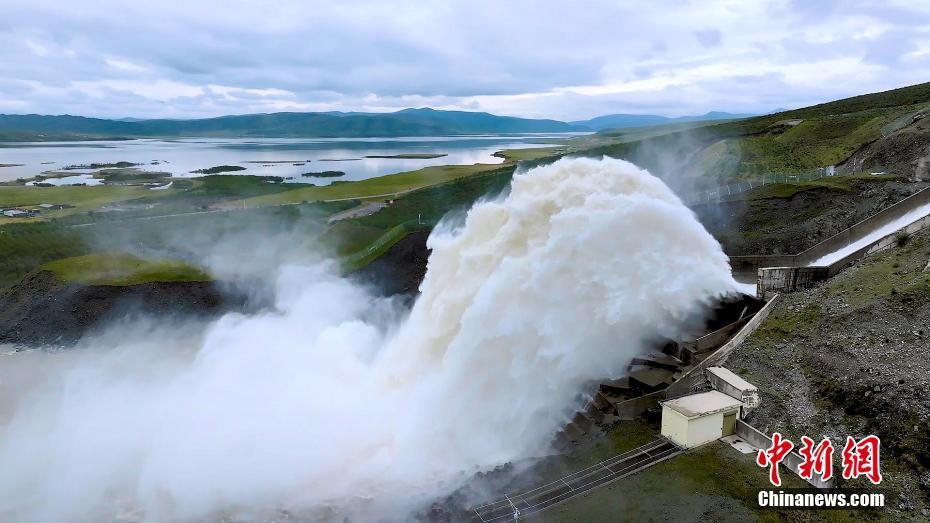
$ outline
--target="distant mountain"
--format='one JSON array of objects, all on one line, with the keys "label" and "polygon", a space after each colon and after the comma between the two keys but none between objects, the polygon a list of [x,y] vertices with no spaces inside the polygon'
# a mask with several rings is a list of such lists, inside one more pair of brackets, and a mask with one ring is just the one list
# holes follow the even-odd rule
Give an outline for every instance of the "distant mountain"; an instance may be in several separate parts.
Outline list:
[{"label": "distant mountain", "polygon": [[588,120],[570,122],[571,124],[588,128],[595,131],[610,129],[634,127],[644,127],[679,122],[736,119],[746,118],[757,115],[749,114],[739,114],[716,111],[712,111],[703,115],[685,116],[673,118],[657,115],[619,114],[615,114],[596,117]]},{"label": "distant mountain", "polygon": [[67,115],[50,116],[40,115],[0,115],[0,135],[32,136],[37,139],[52,135],[57,137],[73,135],[83,139],[95,136],[138,138],[136,137],[180,137],[187,136],[210,137],[382,137],[561,132],[586,131],[587,128],[553,120],[528,119],[495,115],[481,112],[445,111],[424,108],[420,109],[406,109],[391,113],[298,113],[290,112],[229,116],[205,119],[179,120],[158,119],[152,120],[137,120],[126,118],[118,120],[91,118]]}]

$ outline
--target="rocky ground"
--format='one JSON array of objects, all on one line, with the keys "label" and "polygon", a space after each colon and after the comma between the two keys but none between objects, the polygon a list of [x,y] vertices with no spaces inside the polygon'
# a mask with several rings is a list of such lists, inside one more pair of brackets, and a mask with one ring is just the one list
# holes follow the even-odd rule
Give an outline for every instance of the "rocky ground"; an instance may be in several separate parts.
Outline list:
[{"label": "rocky ground", "polygon": [[355,280],[371,286],[378,292],[385,295],[406,295],[411,297],[417,294],[419,286],[425,276],[429,254],[426,244],[429,235],[429,231],[417,231],[409,234],[393,246],[384,254],[367,266],[349,275]]},{"label": "rocky ground", "polygon": [[728,360],[725,365],[759,387],[763,400],[762,406],[750,414],[748,421],[763,432],[781,431],[796,441],[804,434],[816,439],[826,435],[841,449],[846,436],[878,435],[882,440],[883,490],[890,495],[890,515],[895,519],[926,521],[930,518],[930,271],[926,270],[930,254],[930,231],[909,237],[903,245],[871,256],[813,290],[784,295],[767,320]]},{"label": "rocky ground", "polygon": [[109,321],[134,313],[143,313],[148,316],[210,317],[232,309],[242,309],[247,301],[244,296],[213,282],[159,282],[119,286],[66,283],[59,280],[49,271],[35,271],[17,284],[0,290],[0,342],[21,346],[37,346],[41,345],[64,346],[72,344],[88,331]]},{"label": "rocky ground", "polygon": [[864,146],[838,166],[838,171],[842,173],[875,172],[883,171],[916,180],[930,180],[930,118],[919,112],[919,119],[900,129]]},{"label": "rocky ground", "polygon": [[877,177],[857,179],[825,179],[819,184],[795,186],[780,185],[749,193],[745,199],[693,206],[693,209],[702,223],[722,244],[726,253],[730,255],[796,254],[930,185],[926,182],[911,182],[902,178]]}]

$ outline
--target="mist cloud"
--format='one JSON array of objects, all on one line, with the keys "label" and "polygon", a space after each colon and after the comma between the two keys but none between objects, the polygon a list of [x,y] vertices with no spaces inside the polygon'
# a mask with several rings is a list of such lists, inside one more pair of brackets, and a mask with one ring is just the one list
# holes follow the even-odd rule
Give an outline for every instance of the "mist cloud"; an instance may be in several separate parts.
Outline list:
[{"label": "mist cloud", "polygon": [[663,182],[621,160],[564,159],[516,176],[509,195],[473,206],[460,229],[438,228],[428,240],[433,249],[421,294],[408,314],[338,275],[332,262],[287,264],[278,268],[274,308],[259,313],[226,315],[202,331],[157,324],[116,327],[66,352],[5,355],[0,379],[0,519],[27,523],[51,521],[187,521],[224,516],[259,519],[283,510],[324,521],[398,519],[460,486],[477,472],[546,452],[555,433],[568,421],[596,380],[621,375],[633,357],[661,339],[680,339],[701,326],[709,304],[735,287],[723,249]]}]

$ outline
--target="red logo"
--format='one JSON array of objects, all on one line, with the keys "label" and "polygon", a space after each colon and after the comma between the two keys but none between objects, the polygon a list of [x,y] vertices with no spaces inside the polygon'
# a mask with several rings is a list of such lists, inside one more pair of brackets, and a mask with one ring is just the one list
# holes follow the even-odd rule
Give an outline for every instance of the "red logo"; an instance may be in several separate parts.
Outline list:
[{"label": "red logo", "polygon": [[[874,435],[869,435],[858,441],[848,436],[841,455],[842,461],[842,478],[851,479],[864,476],[877,486],[882,480],[880,469],[880,439]],[[798,467],[798,473],[801,478],[809,480],[814,478],[815,473],[825,481],[833,477],[833,463],[834,445],[829,439],[823,438],[815,447],[813,439],[802,435],[802,447],[798,450],[803,460]],[[770,467],[770,482],[775,486],[781,486],[778,466],[793,449],[795,445],[776,431],[772,437],[772,445],[767,449],[759,450],[756,460],[759,467]]]},{"label": "red logo", "polygon": [[842,475],[844,479],[858,478],[860,476],[865,476],[874,484],[879,484],[881,480],[879,452],[880,448],[880,439],[873,434],[863,438],[857,442],[854,438],[848,437],[842,453]]},{"label": "red logo", "polygon": [[770,482],[775,486],[780,486],[781,482],[778,469],[778,465],[795,446],[790,440],[783,439],[780,433],[774,432],[772,439],[772,446],[766,450],[760,450],[757,456],[757,464],[761,467],[770,467]]},{"label": "red logo", "polygon": [[815,447],[812,439],[806,436],[802,436],[802,446],[799,451],[804,460],[799,466],[799,474],[801,478],[811,480],[815,472],[825,481],[830,479],[833,475],[833,464],[832,460],[834,451],[833,443],[829,439],[825,438]]}]

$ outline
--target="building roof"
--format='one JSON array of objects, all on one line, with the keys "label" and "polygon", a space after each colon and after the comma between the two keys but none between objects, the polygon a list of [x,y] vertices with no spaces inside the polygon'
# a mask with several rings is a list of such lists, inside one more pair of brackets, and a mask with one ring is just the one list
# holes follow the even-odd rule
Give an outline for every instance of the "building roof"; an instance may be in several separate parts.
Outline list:
[{"label": "building roof", "polygon": [[717,376],[730,385],[742,391],[753,390],[757,390],[756,386],[753,385],[726,368],[722,367],[708,367],[706,371]]},{"label": "building roof", "polygon": [[705,416],[728,410],[733,410],[741,406],[742,402],[725,394],[718,391],[710,391],[702,393],[686,396],[663,402],[662,405],[675,411],[689,419]]}]

